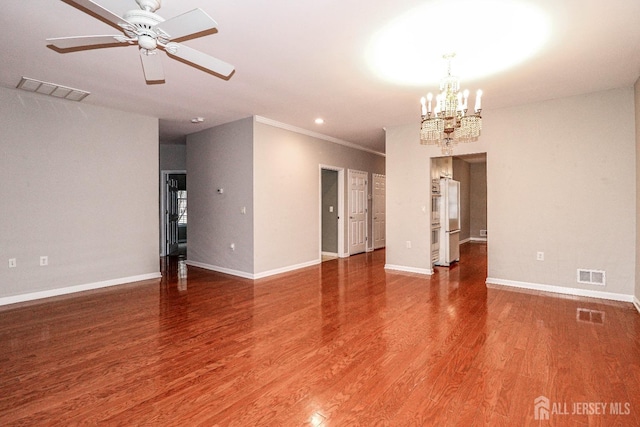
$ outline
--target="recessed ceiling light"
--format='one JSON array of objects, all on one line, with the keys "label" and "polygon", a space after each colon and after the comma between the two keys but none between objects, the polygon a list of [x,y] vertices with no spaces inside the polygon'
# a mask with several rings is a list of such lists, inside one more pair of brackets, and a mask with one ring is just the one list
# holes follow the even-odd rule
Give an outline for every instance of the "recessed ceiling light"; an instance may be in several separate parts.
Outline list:
[{"label": "recessed ceiling light", "polygon": [[316,124],[320,125],[324,123],[324,120],[321,118],[316,118],[315,121]]},{"label": "recessed ceiling light", "polygon": [[191,119],[191,123],[197,124],[200,123],[204,122],[204,118],[202,117],[196,117]]},{"label": "recessed ceiling light", "polygon": [[429,85],[438,83],[444,71],[442,55],[456,53],[452,66],[454,73],[465,81],[493,74],[517,65],[537,52],[550,37],[551,27],[549,17],[533,4],[514,0],[438,0],[413,9],[394,20],[375,35],[367,52],[367,59],[375,73],[385,80],[408,85]]}]

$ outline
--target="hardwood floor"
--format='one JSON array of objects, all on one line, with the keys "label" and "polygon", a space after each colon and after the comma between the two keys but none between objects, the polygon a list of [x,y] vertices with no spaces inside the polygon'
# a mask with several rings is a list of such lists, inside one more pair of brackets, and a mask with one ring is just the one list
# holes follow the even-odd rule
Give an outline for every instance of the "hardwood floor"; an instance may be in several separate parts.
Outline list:
[{"label": "hardwood floor", "polygon": [[[378,425],[403,426],[640,425],[640,316],[631,304],[590,299],[486,289],[486,244],[463,244],[461,262],[449,269],[441,268],[431,277],[384,271],[384,250],[332,261],[297,271],[255,281],[247,280],[169,262],[162,281],[150,281],[0,309],[0,425],[88,425],[325,426]],[[534,419],[534,400],[541,395],[549,399],[549,421]],[[605,414],[596,413],[597,402],[606,402]],[[612,408],[623,414],[611,415]]]}]

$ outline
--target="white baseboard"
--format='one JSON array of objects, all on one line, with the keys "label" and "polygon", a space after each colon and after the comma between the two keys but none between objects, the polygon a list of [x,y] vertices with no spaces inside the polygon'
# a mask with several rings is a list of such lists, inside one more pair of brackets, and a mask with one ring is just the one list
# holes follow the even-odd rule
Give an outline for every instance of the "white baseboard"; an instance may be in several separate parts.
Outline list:
[{"label": "white baseboard", "polygon": [[227,268],[213,265],[205,263],[194,261],[188,259],[184,262],[189,265],[209,270],[240,277],[248,279],[254,279],[254,274],[246,272]]},{"label": "white baseboard", "polygon": [[316,265],[321,264],[321,259],[314,260],[298,264],[284,267],[254,274],[254,279],[258,279],[295,270]]},{"label": "white baseboard", "polygon": [[640,314],[640,300],[635,296],[634,295],[633,302],[635,307]]},{"label": "white baseboard", "polygon": [[242,271],[235,270],[190,260],[185,261],[186,264],[205,269],[253,280],[262,278],[295,270],[319,264],[322,262],[319,258],[311,261],[294,265],[284,267],[254,274]]},{"label": "white baseboard", "polygon": [[549,285],[525,282],[507,280],[488,277],[486,280],[487,287],[504,287],[511,287],[539,291],[577,296],[587,297],[611,300],[629,302],[633,302],[634,296],[630,295],[606,292],[580,289]]},{"label": "white baseboard", "polygon": [[321,254],[323,256],[338,257],[338,253],[336,252],[328,252],[322,251]]},{"label": "white baseboard", "polygon": [[162,278],[160,271],[156,273],[152,273],[121,278],[98,282],[48,290],[35,292],[0,298],[0,306],[36,300],[69,294],[109,287],[141,281]]},{"label": "white baseboard", "polygon": [[391,270],[404,272],[421,274],[426,275],[433,275],[433,269],[427,269],[412,267],[404,266],[389,264],[385,264],[384,268],[386,269],[384,270]]},{"label": "white baseboard", "polygon": [[486,243],[487,242],[487,238],[474,237],[470,237],[466,239],[460,241],[459,244],[462,244],[471,242],[473,243],[482,242]]}]

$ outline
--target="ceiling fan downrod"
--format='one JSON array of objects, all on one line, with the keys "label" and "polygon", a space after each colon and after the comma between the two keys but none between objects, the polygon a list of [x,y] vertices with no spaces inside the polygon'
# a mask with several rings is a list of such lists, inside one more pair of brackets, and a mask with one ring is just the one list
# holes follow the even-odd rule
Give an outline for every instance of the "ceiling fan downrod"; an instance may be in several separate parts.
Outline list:
[{"label": "ceiling fan downrod", "polygon": [[161,7],[161,0],[136,0],[136,1],[141,9],[150,12],[154,12]]}]

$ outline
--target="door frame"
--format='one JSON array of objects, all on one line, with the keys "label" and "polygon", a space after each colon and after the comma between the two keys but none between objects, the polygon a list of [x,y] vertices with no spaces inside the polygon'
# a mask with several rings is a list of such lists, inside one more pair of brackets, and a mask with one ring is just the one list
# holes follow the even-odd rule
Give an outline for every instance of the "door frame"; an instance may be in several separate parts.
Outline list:
[{"label": "door frame", "polygon": [[[369,238],[369,214],[370,216],[369,205],[372,200],[370,192],[369,194],[370,185],[369,187],[370,176],[369,172],[355,169],[348,169],[347,188],[348,193],[347,208],[347,215],[350,215],[349,209],[351,208],[351,173],[366,175],[365,184],[365,203],[364,226],[365,237],[364,250],[363,252],[369,252],[370,239]],[[351,224],[348,222],[348,241],[347,256],[351,256]]]},{"label": "door frame", "polygon": [[[372,229],[371,250],[374,250],[386,247],[386,175],[382,174],[373,173],[371,181],[372,181],[372,188],[371,192],[372,196],[372,210],[371,214],[372,220]],[[376,180],[381,178],[383,179],[385,184],[384,189],[385,198],[384,211],[385,219],[384,242],[382,246],[376,246],[376,221],[375,219],[376,211],[375,211],[377,199],[376,194]]]},{"label": "door frame", "polygon": [[337,208],[338,212],[338,255],[341,259],[349,256],[348,251],[345,253],[344,236],[344,220],[345,216],[344,199],[344,185],[345,181],[344,176],[344,168],[329,165],[319,164],[318,175],[319,176],[318,183],[319,188],[318,193],[318,213],[319,245],[318,249],[319,259],[322,259],[322,170],[336,171],[338,174],[337,183],[338,181],[338,204]]},{"label": "door frame", "polygon": [[160,208],[159,212],[160,222],[160,237],[159,248],[160,256],[166,256],[166,228],[167,224],[166,217],[166,212],[165,214],[167,208],[166,203],[166,182],[168,175],[175,174],[185,174],[186,176],[187,170],[162,170],[160,178]]}]

